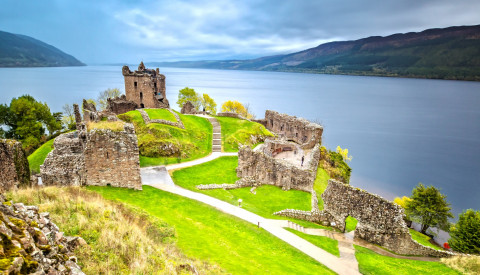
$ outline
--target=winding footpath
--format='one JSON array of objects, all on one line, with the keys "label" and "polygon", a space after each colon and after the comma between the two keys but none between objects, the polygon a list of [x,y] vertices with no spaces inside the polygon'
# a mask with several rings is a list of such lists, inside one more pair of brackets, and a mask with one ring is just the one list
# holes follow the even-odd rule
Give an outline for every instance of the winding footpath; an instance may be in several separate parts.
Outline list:
[{"label": "winding footpath", "polygon": [[[214,130],[213,144],[212,148],[216,149],[213,153],[206,157],[192,161],[164,166],[141,168],[142,184],[151,186],[155,188],[185,197],[196,200],[214,207],[223,212],[235,216],[258,226],[306,254],[338,274],[360,274],[358,268],[358,263],[355,257],[352,242],[339,242],[340,257],[335,256],[316,246],[302,238],[284,229],[284,227],[289,227],[300,231],[301,227],[287,220],[277,220],[267,219],[239,207],[206,195],[188,190],[175,185],[168,172],[169,171],[196,165],[210,161],[222,156],[234,156],[238,153],[221,153],[221,136],[217,134],[221,132],[220,126],[215,119],[204,116],[212,123]],[[215,121],[218,125],[214,125]],[[307,230],[303,229],[304,233]],[[320,235],[319,233],[313,235]]]}]

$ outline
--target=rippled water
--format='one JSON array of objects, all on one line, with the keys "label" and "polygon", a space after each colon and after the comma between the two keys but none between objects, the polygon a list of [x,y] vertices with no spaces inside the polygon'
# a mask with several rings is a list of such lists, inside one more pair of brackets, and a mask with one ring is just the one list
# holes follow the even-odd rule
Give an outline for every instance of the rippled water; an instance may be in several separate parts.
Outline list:
[{"label": "rippled water", "polygon": [[[179,89],[188,86],[201,93],[208,93],[220,105],[224,100],[233,99],[249,103],[257,117],[263,117],[267,108],[317,121],[324,125],[324,144],[333,149],[338,145],[349,149],[353,159],[350,164],[353,169],[351,184],[391,199],[397,196],[410,195],[412,189],[418,182],[439,187],[453,206],[456,214],[467,208],[480,209],[480,83],[472,82],[370,77],[264,72],[168,68],[160,68],[166,76],[167,97],[174,108],[179,109],[175,104]],[[95,98],[101,90],[117,87],[124,90],[121,66],[86,66],[88,67],[0,69],[0,103],[9,103],[11,98],[27,93],[42,101],[46,101],[53,111],[61,111],[61,106],[66,103],[80,103],[83,98]]]}]

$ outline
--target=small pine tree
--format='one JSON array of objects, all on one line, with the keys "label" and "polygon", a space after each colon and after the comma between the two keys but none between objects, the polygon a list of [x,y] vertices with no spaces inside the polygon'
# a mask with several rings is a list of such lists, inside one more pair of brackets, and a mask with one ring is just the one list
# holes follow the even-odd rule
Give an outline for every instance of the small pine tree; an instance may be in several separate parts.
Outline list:
[{"label": "small pine tree", "polygon": [[468,210],[459,215],[459,219],[457,223],[451,227],[450,234],[451,238],[449,242],[450,247],[456,251],[465,253],[480,254],[480,211],[475,211],[469,208]]}]

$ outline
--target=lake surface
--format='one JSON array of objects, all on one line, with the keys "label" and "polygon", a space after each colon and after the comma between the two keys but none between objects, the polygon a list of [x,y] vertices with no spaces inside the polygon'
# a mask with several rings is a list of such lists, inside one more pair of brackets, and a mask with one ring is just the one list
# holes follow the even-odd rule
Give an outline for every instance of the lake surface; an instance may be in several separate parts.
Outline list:
[{"label": "lake surface", "polygon": [[[480,209],[480,83],[475,82],[348,76],[288,73],[171,68],[161,68],[161,72],[166,75],[167,96],[172,107],[179,110],[175,103],[180,89],[187,86],[193,88],[200,93],[208,93],[219,105],[226,100],[233,99],[249,104],[258,118],[263,118],[265,110],[269,109],[306,118],[321,123],[324,127],[323,141],[328,148],[335,149],[337,145],[348,149],[353,158],[350,164],[353,170],[351,184],[390,199],[396,196],[411,195],[411,190],[419,182],[440,188],[452,205],[457,216],[464,208]],[[89,66],[83,67],[49,68],[0,68],[0,103],[9,103],[12,98],[27,93],[39,100],[47,102],[53,111],[61,111],[64,104],[81,103],[83,98],[96,98],[100,91],[116,87],[123,91],[124,84],[120,66]]]}]

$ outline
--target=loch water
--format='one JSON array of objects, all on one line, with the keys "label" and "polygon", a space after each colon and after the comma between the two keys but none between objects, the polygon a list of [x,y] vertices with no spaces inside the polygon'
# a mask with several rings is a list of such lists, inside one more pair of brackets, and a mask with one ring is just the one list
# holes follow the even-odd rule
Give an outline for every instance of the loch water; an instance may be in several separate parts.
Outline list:
[{"label": "loch water", "polygon": [[[350,184],[391,199],[397,196],[410,195],[412,188],[420,182],[440,188],[452,205],[455,215],[468,208],[480,209],[480,82],[330,75],[291,73],[173,68],[159,68],[166,77],[167,96],[173,109],[179,109],[175,104],[179,89],[188,86],[200,93],[208,93],[220,106],[222,102],[232,99],[249,104],[255,115],[261,119],[268,108],[321,123],[324,127],[323,143],[329,148],[334,149],[339,145],[343,148],[348,148],[353,158],[350,164],[353,170]],[[81,103],[82,98],[96,98],[99,92],[109,88],[118,88],[123,91],[124,87],[121,66],[88,66],[82,67],[47,68],[0,68],[0,103],[9,103],[12,98],[27,94],[47,103],[53,111],[61,111],[64,104]]]}]

